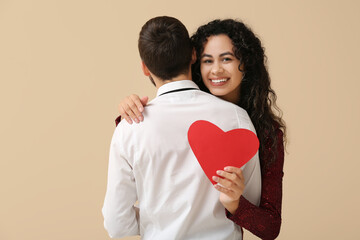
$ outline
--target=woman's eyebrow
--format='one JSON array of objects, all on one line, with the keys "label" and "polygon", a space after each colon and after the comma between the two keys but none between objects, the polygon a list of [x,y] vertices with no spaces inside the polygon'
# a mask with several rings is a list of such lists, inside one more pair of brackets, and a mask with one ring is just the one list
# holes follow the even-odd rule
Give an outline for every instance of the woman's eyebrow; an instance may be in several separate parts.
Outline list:
[{"label": "woman's eyebrow", "polygon": [[203,54],[202,53],[201,58],[208,57],[210,57],[211,59],[212,55],[208,54]]},{"label": "woman's eyebrow", "polygon": [[[234,56],[234,54],[230,52],[225,52],[223,53],[222,53],[218,56],[221,57],[228,55]],[[203,54],[202,53],[201,58],[207,57],[212,58],[213,56],[209,54]]]},{"label": "woman's eyebrow", "polygon": [[222,56],[229,55],[234,56],[234,54],[230,52],[225,52],[221,54],[220,53],[220,57],[224,57]]}]

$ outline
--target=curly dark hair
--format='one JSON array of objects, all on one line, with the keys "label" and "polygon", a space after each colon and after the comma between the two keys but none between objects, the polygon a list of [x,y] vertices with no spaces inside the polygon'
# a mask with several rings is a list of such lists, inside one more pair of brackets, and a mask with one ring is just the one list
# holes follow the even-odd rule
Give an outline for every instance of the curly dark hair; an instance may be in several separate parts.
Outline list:
[{"label": "curly dark hair", "polygon": [[[220,20],[216,19],[198,28],[191,38],[192,42],[197,54],[197,60],[192,66],[192,71],[193,79],[199,86],[201,90],[209,92],[202,80],[200,69],[200,64],[201,56],[204,50],[204,46],[210,36],[214,36],[224,34],[230,38],[234,47],[233,49],[235,56],[241,61],[238,68],[244,75],[240,88],[240,101],[236,104],[247,111],[255,127],[260,143],[260,150],[259,148],[260,159],[263,159],[264,154],[270,154],[270,160],[261,167],[269,166],[276,159],[276,152],[281,135],[285,137],[286,127],[282,117],[282,113],[276,104],[276,94],[270,85],[270,77],[266,65],[267,60],[260,40],[243,22],[231,19]],[[244,70],[239,69],[242,64],[244,64]],[[283,134],[277,133],[281,130]],[[273,111],[276,110],[278,114]]]}]

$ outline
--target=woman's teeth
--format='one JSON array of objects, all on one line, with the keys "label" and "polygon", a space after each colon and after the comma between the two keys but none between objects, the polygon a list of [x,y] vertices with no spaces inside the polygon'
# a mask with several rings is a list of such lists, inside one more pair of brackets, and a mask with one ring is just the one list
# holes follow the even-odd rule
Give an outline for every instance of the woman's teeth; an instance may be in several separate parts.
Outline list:
[{"label": "woman's teeth", "polygon": [[214,83],[218,83],[227,81],[229,79],[219,79],[215,80],[210,80]]}]

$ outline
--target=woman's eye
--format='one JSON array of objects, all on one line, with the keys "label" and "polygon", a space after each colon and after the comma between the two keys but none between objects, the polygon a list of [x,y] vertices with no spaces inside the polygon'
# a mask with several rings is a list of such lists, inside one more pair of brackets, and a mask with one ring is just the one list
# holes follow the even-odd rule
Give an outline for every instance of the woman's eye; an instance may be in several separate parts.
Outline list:
[{"label": "woman's eye", "polygon": [[205,59],[204,58],[203,63],[210,63],[213,62],[209,59]]},{"label": "woman's eye", "polygon": [[223,61],[226,62],[233,60],[230,58],[224,58]]}]

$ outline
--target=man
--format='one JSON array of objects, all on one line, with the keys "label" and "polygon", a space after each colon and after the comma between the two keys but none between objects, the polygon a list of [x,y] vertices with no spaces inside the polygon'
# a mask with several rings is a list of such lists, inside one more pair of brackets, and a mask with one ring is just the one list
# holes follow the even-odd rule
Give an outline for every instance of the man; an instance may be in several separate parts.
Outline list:
[{"label": "man", "polygon": [[[108,183],[103,210],[104,224],[111,237],[122,237],[141,234],[142,239],[204,239],[208,240],[231,239],[242,239],[241,228],[226,218],[224,208],[219,200],[219,193],[207,178],[192,152],[187,139],[187,132],[191,124],[198,120],[206,120],[215,124],[225,131],[237,128],[244,128],[255,131],[248,115],[243,109],[209,94],[200,91],[196,84],[191,81],[191,63],[196,59],[187,30],[181,22],[171,17],[157,17],[148,21],[141,30],[138,44],[144,74],[149,77],[158,90],[157,97],[148,104],[143,114],[147,120],[133,126],[124,121],[120,122],[114,133],[111,145],[109,162]],[[243,169],[247,191],[243,193],[253,204],[258,204],[260,197],[260,167],[257,153]],[[134,204],[139,200],[140,220],[136,216]],[[207,109],[212,108],[217,115]]]}]

